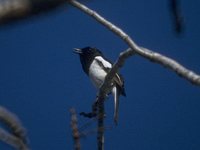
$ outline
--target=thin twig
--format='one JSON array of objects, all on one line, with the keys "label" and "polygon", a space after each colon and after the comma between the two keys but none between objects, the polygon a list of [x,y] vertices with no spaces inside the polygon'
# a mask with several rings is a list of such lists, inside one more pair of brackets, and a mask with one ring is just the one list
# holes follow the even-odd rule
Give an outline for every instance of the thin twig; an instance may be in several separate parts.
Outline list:
[{"label": "thin twig", "polygon": [[95,117],[91,119],[87,122],[86,123],[79,127],[79,131],[82,132],[79,134],[83,134],[81,133],[85,131],[83,130],[86,130],[90,125],[91,127],[92,123],[96,122],[97,118]]},{"label": "thin twig", "polygon": [[183,32],[184,30],[184,19],[181,13],[180,6],[180,1],[178,0],[169,0],[169,5],[170,11],[172,18],[172,20],[174,24],[174,28],[176,33],[179,34]]},{"label": "thin twig", "polygon": [[104,140],[105,142],[104,137],[104,99],[99,99],[98,108],[98,133],[97,138],[98,146],[98,150],[104,150]]},{"label": "thin twig", "polygon": [[[81,132],[80,136],[81,134],[81,137],[85,137],[91,134],[97,133],[98,131],[98,129],[96,128],[94,129],[93,129],[86,131]],[[107,127],[102,128],[100,129],[105,131],[106,130],[110,130],[114,127],[113,126],[109,126]]]}]

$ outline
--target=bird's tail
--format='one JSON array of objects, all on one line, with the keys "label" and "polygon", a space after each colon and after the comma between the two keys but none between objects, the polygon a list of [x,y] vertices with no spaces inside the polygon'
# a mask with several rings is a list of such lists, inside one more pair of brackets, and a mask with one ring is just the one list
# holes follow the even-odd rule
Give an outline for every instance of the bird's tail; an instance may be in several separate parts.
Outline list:
[{"label": "bird's tail", "polygon": [[118,122],[118,118],[119,104],[119,92],[116,86],[114,86],[112,90],[112,93],[114,97],[114,119],[116,126]]}]

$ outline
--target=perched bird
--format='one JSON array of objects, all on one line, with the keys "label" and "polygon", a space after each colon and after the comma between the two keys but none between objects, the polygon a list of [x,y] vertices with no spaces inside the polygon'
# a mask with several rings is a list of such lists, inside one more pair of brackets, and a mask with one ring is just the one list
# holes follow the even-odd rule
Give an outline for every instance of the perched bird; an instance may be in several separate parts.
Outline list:
[{"label": "perched bird", "polygon": [[[79,54],[81,63],[82,65],[83,71],[88,75],[92,82],[98,90],[99,90],[104,81],[105,77],[109,71],[112,67],[112,63],[107,59],[103,56],[102,52],[96,48],[86,47],[81,49],[75,48],[74,51],[75,53]],[[117,73],[116,73],[113,79],[111,94],[112,93],[114,97],[114,120],[116,124],[118,120],[119,99],[120,94],[121,95],[126,96],[125,90],[124,87],[124,82],[122,76]]]}]

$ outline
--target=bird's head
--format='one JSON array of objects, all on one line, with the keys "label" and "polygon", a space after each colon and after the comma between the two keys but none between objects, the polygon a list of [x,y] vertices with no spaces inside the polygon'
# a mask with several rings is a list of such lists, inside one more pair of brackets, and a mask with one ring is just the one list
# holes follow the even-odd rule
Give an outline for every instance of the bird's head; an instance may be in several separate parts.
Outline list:
[{"label": "bird's head", "polygon": [[96,56],[103,56],[103,54],[96,48],[88,47],[84,47],[86,48],[80,48],[82,49],[76,48],[74,48],[74,53],[79,54],[81,63],[84,71],[87,73],[85,74],[88,74],[90,65],[92,63]]},{"label": "bird's head", "polygon": [[84,47],[86,48],[80,48],[82,49],[76,48],[74,48],[74,52],[80,55],[81,58],[88,59],[92,59],[97,56],[101,56],[102,55],[101,51],[100,51],[96,48],[88,47]]}]

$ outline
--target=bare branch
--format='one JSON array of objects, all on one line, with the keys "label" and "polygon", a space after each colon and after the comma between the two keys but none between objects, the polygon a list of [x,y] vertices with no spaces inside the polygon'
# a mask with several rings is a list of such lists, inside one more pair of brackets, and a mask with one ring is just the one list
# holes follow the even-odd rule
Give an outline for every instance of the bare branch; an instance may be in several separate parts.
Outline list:
[{"label": "bare branch", "polygon": [[80,140],[80,134],[78,128],[77,121],[78,123],[77,119],[76,112],[74,108],[72,108],[70,109],[71,117],[71,124],[72,134],[74,141],[74,146],[75,150],[80,150],[81,149]]},{"label": "bare branch", "polygon": [[176,33],[179,34],[183,32],[184,28],[184,19],[181,13],[180,6],[180,1],[178,0],[169,0],[169,5],[170,11],[172,18],[172,20],[174,24],[174,28]]},{"label": "bare branch", "polygon": [[0,106],[0,121],[1,121],[7,126],[11,129],[11,133],[14,135],[12,135],[9,133],[8,133],[1,128],[0,136],[0,140],[1,140],[15,147],[16,148],[23,150],[28,150],[27,141],[26,133],[25,129],[20,122],[18,118],[14,114],[10,112],[6,109]]},{"label": "bare branch", "polygon": [[22,150],[28,150],[28,147],[23,143],[21,139],[13,135],[12,135],[4,130],[5,129],[0,128],[0,140],[17,149]]},{"label": "bare branch", "polygon": [[16,20],[20,20],[26,18],[30,18],[31,16],[45,12],[49,12],[49,11],[53,10],[59,6],[63,5],[66,1],[67,0],[0,0],[0,25],[7,23],[8,23],[16,22]]},{"label": "bare branch", "polygon": [[[117,64],[122,64],[120,63],[121,61],[123,65],[123,62],[129,57],[125,55],[138,54],[143,57],[148,59],[149,60],[157,63],[173,71],[182,77],[186,79],[192,83],[199,86],[200,84],[200,76],[197,74],[186,68],[174,60],[158,53],[152,51],[145,48],[139,47],[126,33],[116,26],[104,18],[94,11],[90,9],[84,5],[80,3],[75,0],[71,0],[70,3],[75,7],[76,7],[85,13],[92,17],[97,21],[103,25],[117,35],[123,39],[131,49],[130,49],[122,54],[124,55],[121,55],[120,56],[114,65],[112,70],[109,72],[116,72],[119,68],[114,66]],[[110,82],[114,74],[111,73],[111,76],[110,74],[106,75],[108,76],[104,83],[100,91],[101,94],[104,86],[104,88],[105,88],[104,84],[109,80]],[[126,59],[125,57],[123,56],[126,56]]]},{"label": "bare branch", "polygon": [[[90,130],[81,132],[81,137],[85,137],[91,134],[97,133],[98,131],[98,129],[97,128]],[[100,130],[105,130],[103,131],[107,130],[110,130],[114,127],[110,126],[107,126],[109,127],[100,128]]]},{"label": "bare branch", "polygon": [[100,99],[99,97],[98,102],[99,100],[98,107],[98,129],[97,138],[98,150],[104,150],[104,99]]}]

